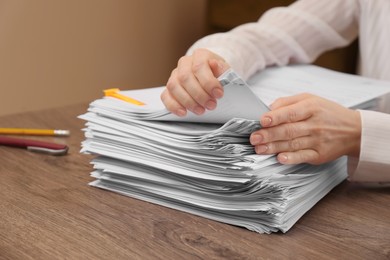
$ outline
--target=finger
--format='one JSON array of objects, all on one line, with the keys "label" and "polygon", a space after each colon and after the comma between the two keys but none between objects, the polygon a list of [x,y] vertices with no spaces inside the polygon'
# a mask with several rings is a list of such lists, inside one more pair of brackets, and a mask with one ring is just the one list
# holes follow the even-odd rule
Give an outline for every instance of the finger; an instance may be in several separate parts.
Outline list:
[{"label": "finger", "polygon": [[[193,62],[192,71],[202,87],[206,91],[210,98],[217,99],[221,98],[223,95],[223,89],[220,83],[217,78],[221,72],[225,71],[224,70],[223,63],[219,64],[215,59],[210,57],[210,52],[202,50],[196,50],[193,55]],[[211,60],[213,60],[211,64],[210,63]]]},{"label": "finger", "polygon": [[274,110],[272,110],[263,114],[260,120],[261,125],[264,127],[269,127],[276,126],[281,124],[301,121],[310,118],[314,112],[311,109],[311,103],[305,100],[286,106],[284,106]]},{"label": "finger", "polygon": [[269,143],[258,145],[255,146],[255,150],[257,154],[275,154],[283,152],[292,152],[309,149],[314,147],[315,146],[317,142],[313,138],[309,136],[304,136],[306,137],[302,137],[289,140],[285,141],[281,141]]},{"label": "finger", "polygon": [[310,135],[310,130],[308,126],[309,124],[304,121],[294,123],[290,123],[278,125],[270,128],[262,128],[252,133],[250,137],[250,143],[253,145],[257,145],[279,141],[284,141],[291,140],[296,138]]},{"label": "finger", "polygon": [[300,93],[302,94],[292,95],[294,96],[283,97],[276,99],[270,106],[272,110],[278,109],[278,108],[294,104],[295,103],[299,102],[305,99],[307,99],[313,96],[313,95],[306,93]]},{"label": "finger", "polygon": [[204,108],[197,103],[180,83],[179,83],[177,74],[179,69],[175,69],[172,73],[172,74],[166,86],[171,98],[173,99],[186,109],[187,109],[198,115],[203,114],[205,110]]},{"label": "finger", "polygon": [[181,117],[183,117],[187,114],[187,110],[182,106],[172,97],[171,97],[169,92],[166,88],[162,93],[161,95],[161,99],[165,106],[166,106],[167,110]]},{"label": "finger", "polygon": [[230,67],[226,62],[219,60],[215,59],[211,59],[210,61],[209,59],[209,64],[212,71],[213,75],[217,78],[222,75],[225,71],[227,71]]},{"label": "finger", "polygon": [[[204,89],[201,82],[199,82],[193,72],[193,62],[191,57],[186,56],[179,59],[178,65],[175,78],[178,83],[188,94],[197,104],[199,106],[203,108],[207,106],[208,107],[214,109],[216,105],[216,101],[211,97],[209,95]],[[195,107],[185,107],[194,112]],[[215,101],[208,104],[207,102],[211,100]],[[196,104],[188,103],[194,106]],[[172,94],[176,97],[175,93]],[[184,100],[185,103],[187,100]],[[181,102],[180,100],[177,101]]]},{"label": "finger", "polygon": [[287,152],[279,153],[277,157],[277,159],[280,163],[285,164],[297,164],[304,163],[315,164],[319,164],[322,162],[319,160],[320,156],[319,153],[314,150],[309,149],[305,150],[302,150],[294,152]]}]

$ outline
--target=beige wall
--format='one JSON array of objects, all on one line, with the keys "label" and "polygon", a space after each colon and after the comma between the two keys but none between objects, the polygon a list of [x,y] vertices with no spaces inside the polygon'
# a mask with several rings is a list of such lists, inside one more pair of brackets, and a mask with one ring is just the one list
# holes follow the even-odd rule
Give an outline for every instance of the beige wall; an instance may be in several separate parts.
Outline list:
[{"label": "beige wall", "polygon": [[206,0],[32,0],[0,0],[0,115],[47,108],[82,102],[88,102],[102,95],[102,89],[116,87],[124,89],[150,87],[165,84],[170,72],[175,65],[177,60],[194,41],[203,35],[205,27]]}]

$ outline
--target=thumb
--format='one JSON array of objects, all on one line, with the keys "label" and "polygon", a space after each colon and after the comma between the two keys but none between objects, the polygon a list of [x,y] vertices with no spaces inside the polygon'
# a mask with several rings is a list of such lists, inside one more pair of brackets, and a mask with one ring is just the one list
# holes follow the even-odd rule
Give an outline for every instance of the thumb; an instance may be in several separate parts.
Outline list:
[{"label": "thumb", "polygon": [[212,59],[209,61],[209,65],[212,71],[213,75],[217,78],[221,75],[227,70],[229,69],[229,65],[223,61],[221,60]]}]

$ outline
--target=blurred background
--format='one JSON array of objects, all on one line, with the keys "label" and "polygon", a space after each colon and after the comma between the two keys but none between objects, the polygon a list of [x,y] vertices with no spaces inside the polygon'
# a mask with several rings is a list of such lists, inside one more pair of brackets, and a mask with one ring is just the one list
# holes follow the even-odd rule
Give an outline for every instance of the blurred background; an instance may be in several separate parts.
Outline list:
[{"label": "blurred background", "polygon": [[[24,112],[63,106],[79,103],[88,103],[103,95],[102,90],[115,87],[123,89],[152,87],[165,85],[171,71],[176,65],[177,61],[194,41],[209,33],[228,30],[244,22],[256,21],[261,14],[271,7],[290,4],[293,0],[260,1],[256,0],[100,0],[0,0],[0,115]],[[346,51],[340,50],[326,55],[318,60],[320,65],[342,71],[351,72],[354,68],[354,64],[350,62],[356,51],[356,47]]]},{"label": "blurred background", "polygon": [[165,84],[179,57],[183,55],[188,47],[205,33],[205,24],[206,0],[43,0],[0,0],[0,115],[61,106],[83,102],[89,102],[96,98],[101,97],[103,89],[117,87],[124,89],[160,86]]}]

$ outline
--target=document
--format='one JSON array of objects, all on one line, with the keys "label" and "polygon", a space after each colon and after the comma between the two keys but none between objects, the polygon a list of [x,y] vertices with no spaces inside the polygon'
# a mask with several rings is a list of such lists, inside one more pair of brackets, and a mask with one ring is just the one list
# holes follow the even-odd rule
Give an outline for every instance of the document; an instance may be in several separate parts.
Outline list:
[{"label": "document", "polygon": [[190,112],[185,117],[180,118],[166,110],[160,99],[164,87],[126,91],[122,91],[119,93],[137,100],[141,100],[145,105],[141,106],[126,102],[118,102],[117,99],[110,97],[92,103],[91,106],[110,111],[120,111],[131,118],[149,120],[193,122],[210,123],[224,123],[233,118],[244,118],[257,120],[260,115],[269,109],[251,90],[242,79],[230,70],[221,75],[221,82],[224,87],[225,91],[224,97],[219,102],[216,110],[209,111],[201,117]]},{"label": "document", "polygon": [[306,92],[325,97],[350,108],[373,109],[378,98],[390,92],[389,83],[336,72],[310,65],[268,68],[245,82],[231,69],[218,78],[224,87],[224,97],[218,101],[217,109],[207,112],[201,116],[190,113],[184,118],[177,117],[166,110],[159,97],[164,87],[136,90],[120,91],[120,94],[142,102],[142,106],[113,97],[104,97],[91,103],[86,113],[79,117],[86,121],[85,134],[81,152],[94,154],[91,186],[100,188],[222,222],[243,227],[260,233],[287,232],[301,216],[337,185],[347,177],[346,158],[342,157],[337,160],[317,166],[307,164],[291,165],[282,165],[277,162],[275,155],[257,155],[249,142],[250,133],[262,127],[258,120],[276,98]]}]

